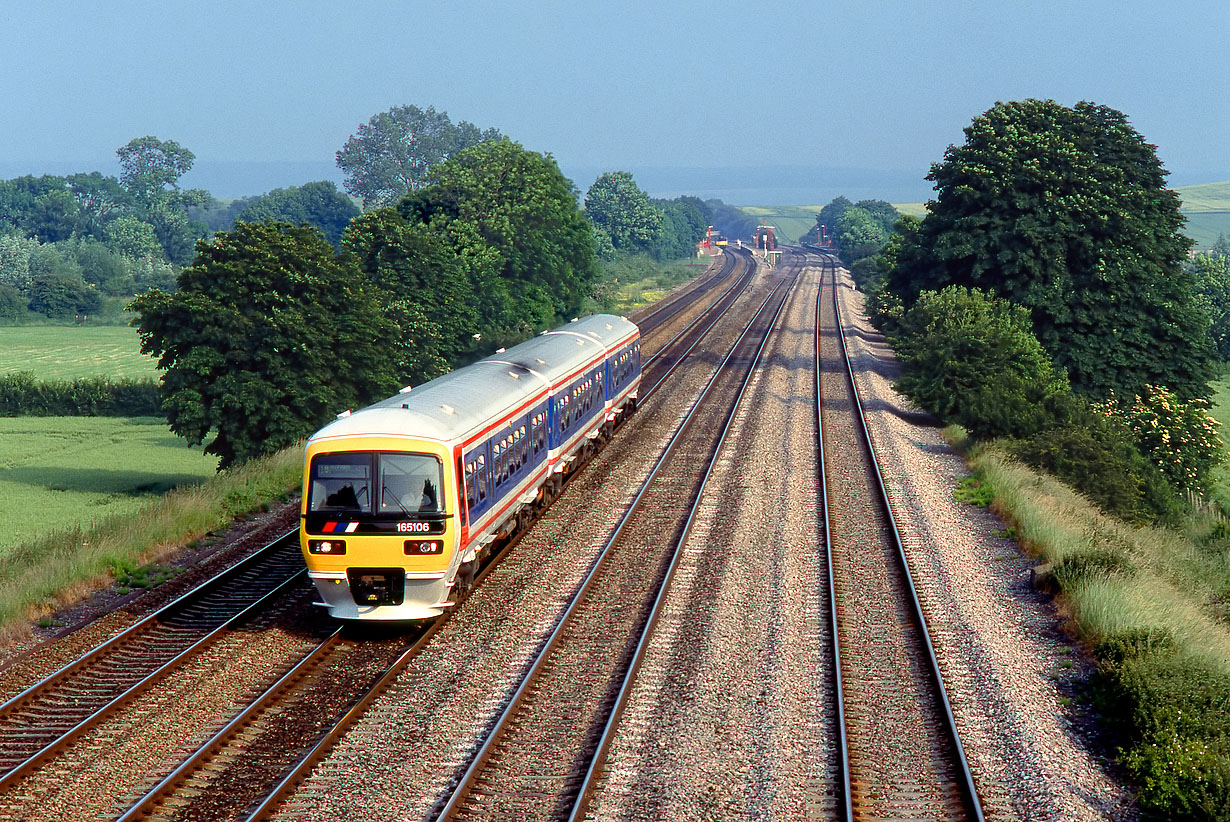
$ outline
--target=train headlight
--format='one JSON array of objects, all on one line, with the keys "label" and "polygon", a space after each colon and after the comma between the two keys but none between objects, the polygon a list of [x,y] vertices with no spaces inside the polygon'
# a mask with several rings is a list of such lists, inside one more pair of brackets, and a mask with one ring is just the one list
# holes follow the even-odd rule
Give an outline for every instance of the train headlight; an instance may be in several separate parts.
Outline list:
[{"label": "train headlight", "polygon": [[308,546],[310,554],[333,555],[342,555],[346,554],[346,545],[344,540],[308,540]]},{"label": "train headlight", "polygon": [[443,554],[444,544],[442,540],[407,540],[404,544],[404,548],[405,554],[410,556],[423,555],[439,555]]}]

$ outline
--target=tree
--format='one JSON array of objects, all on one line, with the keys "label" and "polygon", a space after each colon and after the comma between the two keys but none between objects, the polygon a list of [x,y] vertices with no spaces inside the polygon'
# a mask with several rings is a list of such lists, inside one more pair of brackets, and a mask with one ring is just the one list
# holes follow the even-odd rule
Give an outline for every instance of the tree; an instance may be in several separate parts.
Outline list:
[{"label": "tree", "polygon": [[409,222],[423,224],[438,236],[456,257],[478,300],[479,326],[483,349],[496,344],[511,344],[581,311],[599,274],[590,224],[577,207],[577,191],[550,156],[531,152],[506,138],[475,144],[432,169],[427,186],[406,197],[397,208]]},{"label": "tree", "polygon": [[1196,279],[1199,296],[1211,320],[1209,332],[1221,358],[1230,361],[1230,256],[1218,252],[1216,248],[1210,253],[1198,254],[1185,266]]},{"label": "tree", "polygon": [[76,203],[82,232],[103,240],[106,225],[130,204],[130,197],[121,185],[117,178],[103,175],[98,172],[75,174],[66,178],[67,185]]},{"label": "tree", "polygon": [[122,216],[115,219],[107,226],[105,244],[114,251],[134,259],[141,259],[161,255],[162,250],[153,226],[135,216]]},{"label": "tree", "polygon": [[191,169],[195,159],[194,153],[172,140],[162,141],[152,135],[134,139],[116,151],[122,170],[119,179],[124,188],[134,197],[145,204],[152,203],[169,191],[179,191],[178,180]]},{"label": "tree", "polygon": [[236,221],[253,222],[271,221],[311,225],[319,229],[331,245],[339,247],[342,235],[350,221],[361,213],[351,199],[342,194],[331,181],[309,182],[302,186],[274,190],[248,203],[235,217]]},{"label": "tree", "polygon": [[135,139],[116,151],[122,170],[119,181],[139,206],[137,216],[152,226],[166,257],[174,263],[185,264],[191,259],[196,241],[209,233],[204,225],[188,220],[187,211],[190,207],[205,205],[213,200],[207,192],[197,189],[181,190],[178,184],[179,178],[191,169],[196,155],[172,140],[162,141],[152,135]]},{"label": "tree", "polygon": [[650,202],[648,195],[637,186],[629,172],[616,171],[605,173],[597,178],[588,191],[585,198],[585,213],[594,224],[603,228],[610,237],[615,249],[627,253],[645,251],[660,238],[663,232],[664,217],[661,211]]},{"label": "tree", "polygon": [[258,455],[271,453],[305,438],[341,410],[370,403],[394,388],[396,353],[388,342],[397,338],[397,329],[386,319],[358,272],[335,259],[334,251],[315,229],[279,224],[240,224],[231,232],[219,234],[210,243],[201,245],[195,263],[181,272],[176,294],[153,290],[132,301],[143,352],[157,356],[162,374],[160,391],[172,431],[196,445],[213,435],[204,450],[220,457],[220,470]]},{"label": "tree", "polygon": [[869,211],[857,206],[853,206],[842,211],[836,222],[835,238],[839,247],[842,260],[848,265],[853,265],[857,261],[877,254],[889,237],[890,233]]},{"label": "tree", "polygon": [[1179,232],[1183,224],[1177,195],[1165,188],[1165,173],[1154,150],[1117,110],[1086,102],[1069,109],[1050,100],[999,103],[967,127],[965,145],[951,147],[928,175],[938,192],[917,232],[902,247],[888,286],[909,305],[920,292],[955,284],[987,289],[1030,310],[1036,336],[1058,365],[1068,371],[1074,388],[1092,396],[1139,393],[1145,385],[1168,385],[1184,398],[1207,395],[1212,349],[1207,332],[1209,321],[1195,297],[1196,283],[1181,265],[1190,243]]},{"label": "tree", "polygon": [[367,211],[352,222],[343,237],[343,247],[348,257],[380,292],[386,315],[400,327],[403,354],[399,363],[399,376],[404,383],[416,384],[444,373],[459,362],[472,343],[472,335],[478,326],[475,294],[451,248],[424,224],[408,222],[396,209],[383,208]]},{"label": "tree", "polygon": [[704,239],[708,225],[707,217],[696,205],[699,200],[692,198],[686,199],[681,197],[674,200],[654,200],[650,202],[663,214],[663,231],[659,239],[649,246],[650,253],[656,260],[673,260],[694,256],[697,243]]},{"label": "tree", "polygon": [[362,200],[364,209],[395,205],[400,198],[424,185],[429,168],[468,147],[484,141],[501,139],[496,129],[481,130],[471,123],[461,121],[454,125],[445,112],[437,112],[431,105],[425,110],[413,105],[399,106],[375,115],[348,139],[336,156],[337,165],[344,172],[346,191]]}]

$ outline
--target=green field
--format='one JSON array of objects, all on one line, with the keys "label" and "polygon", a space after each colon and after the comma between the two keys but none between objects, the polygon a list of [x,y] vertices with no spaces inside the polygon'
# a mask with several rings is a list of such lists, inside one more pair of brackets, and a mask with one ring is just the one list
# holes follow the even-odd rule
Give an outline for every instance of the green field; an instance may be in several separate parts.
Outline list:
[{"label": "green field", "polygon": [[52,531],[93,522],[114,514],[130,513],[176,485],[199,482],[216,474],[217,459],[187,446],[185,441],[171,434],[165,422],[156,418],[24,417],[0,419],[0,439],[5,445],[0,457],[0,520],[5,526],[0,536],[0,557],[22,542]]},{"label": "green field", "polygon": [[157,377],[156,359],[139,352],[140,343],[136,329],[124,326],[22,326],[18,327],[0,327],[0,374],[31,370],[39,380],[59,379],[70,380],[85,377]]},{"label": "green field", "polygon": [[774,226],[776,236],[779,242],[792,243],[797,242],[799,238],[816,224],[816,217],[823,207],[822,205],[742,207],[741,210],[759,220],[763,219],[769,225]]}]

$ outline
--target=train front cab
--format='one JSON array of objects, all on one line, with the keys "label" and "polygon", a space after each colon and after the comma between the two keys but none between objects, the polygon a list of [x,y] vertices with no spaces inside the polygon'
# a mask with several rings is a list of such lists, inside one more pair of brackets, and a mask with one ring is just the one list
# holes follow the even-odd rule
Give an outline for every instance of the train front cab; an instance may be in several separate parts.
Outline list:
[{"label": "train front cab", "polygon": [[306,455],[302,512],[301,547],[310,576],[333,617],[341,619],[410,620],[437,617],[446,605],[452,571],[458,560],[458,484],[453,461],[443,443],[390,437],[370,437],[310,442]]}]

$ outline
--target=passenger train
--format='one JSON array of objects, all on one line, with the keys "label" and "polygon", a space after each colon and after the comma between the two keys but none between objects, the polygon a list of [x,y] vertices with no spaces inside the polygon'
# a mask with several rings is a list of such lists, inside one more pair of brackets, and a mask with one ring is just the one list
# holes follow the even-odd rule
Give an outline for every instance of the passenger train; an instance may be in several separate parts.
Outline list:
[{"label": "passenger train", "polygon": [[353,413],[347,412],[312,436],[306,445],[300,539],[308,572],[332,617],[349,620],[413,620],[439,616],[471,582],[489,550],[521,529],[559,493],[565,476],[635,407],[640,383],[640,335],[636,324],[617,316],[598,314],[576,321]]}]

